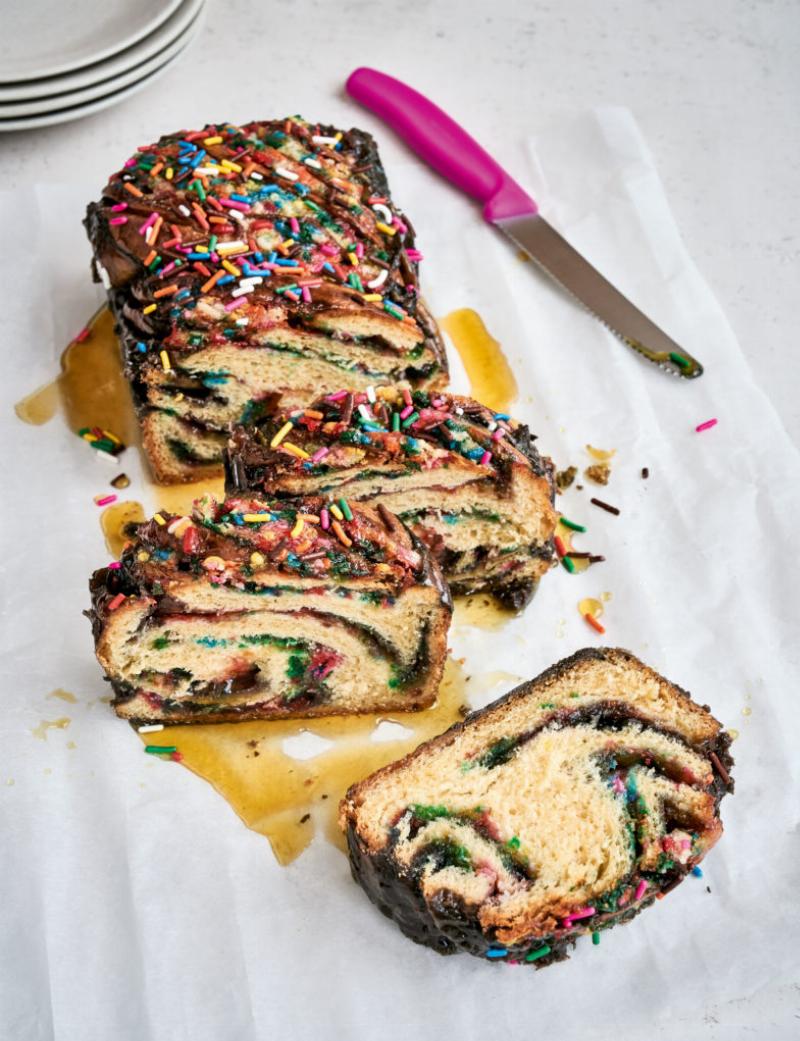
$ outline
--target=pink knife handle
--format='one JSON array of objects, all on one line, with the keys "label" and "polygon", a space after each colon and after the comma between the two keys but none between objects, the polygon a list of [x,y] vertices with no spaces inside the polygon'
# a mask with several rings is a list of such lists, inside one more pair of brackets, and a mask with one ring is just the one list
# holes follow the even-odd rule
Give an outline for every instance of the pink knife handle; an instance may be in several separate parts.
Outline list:
[{"label": "pink knife handle", "polygon": [[484,218],[490,222],[505,218],[537,213],[537,204],[491,157],[482,147],[445,113],[425,97],[397,79],[370,68],[363,67],[354,71],[347,80],[346,89],[352,97],[371,110],[396,131],[422,159],[453,184],[482,203]]}]

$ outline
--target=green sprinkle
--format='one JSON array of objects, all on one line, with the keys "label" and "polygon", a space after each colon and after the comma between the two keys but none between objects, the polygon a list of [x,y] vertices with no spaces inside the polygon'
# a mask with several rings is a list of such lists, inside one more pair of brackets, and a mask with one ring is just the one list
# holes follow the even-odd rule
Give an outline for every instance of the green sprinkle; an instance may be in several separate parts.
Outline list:
[{"label": "green sprinkle", "polygon": [[209,253],[214,252],[218,241],[218,235],[212,234],[209,240]]},{"label": "green sprinkle", "polygon": [[157,266],[161,263],[162,257],[158,254],[154,259],[148,266],[148,270],[151,271]]},{"label": "green sprinkle", "polygon": [[450,814],[446,807],[442,805],[432,805],[412,804],[410,807],[415,817],[421,820],[425,820],[429,821],[442,817],[448,817]]},{"label": "green sprinkle", "polygon": [[147,745],[144,750],[148,754],[157,755],[174,753],[178,750],[176,746],[165,746]]},{"label": "green sprinkle", "polygon": [[347,521],[353,521],[353,515],[348,503],[343,497],[338,500],[338,504],[344,516]]},{"label": "green sprinkle", "polygon": [[561,558],[561,562],[567,571],[574,574],[576,571],[575,564],[569,556],[565,556]]},{"label": "green sprinkle", "polygon": [[533,950],[525,956],[525,962],[533,962],[545,956],[551,952],[551,948],[546,945],[536,950]]},{"label": "green sprinkle", "polygon": [[562,516],[559,519],[561,524],[571,530],[579,532],[586,532],[586,527],[571,521],[566,518]]},{"label": "green sprinkle", "polygon": [[392,412],[392,431],[400,431],[400,415],[396,412]]},{"label": "green sprinkle", "polygon": [[545,709],[551,709],[555,707],[555,704],[552,702],[542,702],[544,703],[540,703],[540,708]]},{"label": "green sprinkle", "polygon": [[402,427],[405,429],[412,425],[419,417],[419,413],[414,410],[402,423]]},{"label": "green sprinkle", "polygon": [[516,836],[514,836],[505,844],[510,848],[515,850],[519,849],[521,844],[519,838]]},{"label": "green sprinkle", "polygon": [[691,367],[691,362],[687,358],[676,352],[669,352],[669,358],[680,367],[685,369]]},{"label": "green sprinkle", "polygon": [[592,939],[593,945],[600,945],[600,933],[597,931],[593,931],[592,935]]}]

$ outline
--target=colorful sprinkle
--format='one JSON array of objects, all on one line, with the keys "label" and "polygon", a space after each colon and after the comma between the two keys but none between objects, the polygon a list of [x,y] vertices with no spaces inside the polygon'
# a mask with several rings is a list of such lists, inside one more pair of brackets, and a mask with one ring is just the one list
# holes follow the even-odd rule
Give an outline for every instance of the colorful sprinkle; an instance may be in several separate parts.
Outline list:
[{"label": "colorful sprinkle", "polygon": [[160,731],[164,729],[164,724],[158,723],[156,724],[148,724],[140,726],[136,729],[140,733],[152,733]]},{"label": "colorful sprinkle", "polygon": [[635,891],[634,895],[634,899],[637,903],[642,898],[648,888],[648,884],[646,880],[641,879],[638,884]]},{"label": "colorful sprinkle", "polygon": [[293,422],[286,422],[274,436],[270,443],[270,447],[275,448],[279,446],[284,439],[293,428]]},{"label": "colorful sprinkle", "polygon": [[695,427],[695,432],[702,432],[711,428],[718,424],[718,418],[713,418],[708,420],[701,423]]},{"label": "colorful sprinkle", "polygon": [[126,598],[124,593],[118,593],[108,604],[108,610],[113,611],[119,608]]},{"label": "colorful sprinkle", "polygon": [[177,752],[177,746],[165,746],[147,745],[144,749],[145,753],[153,755],[172,754]]},{"label": "colorful sprinkle", "polygon": [[573,522],[562,516],[558,519],[562,525],[571,530],[578,532],[585,533],[587,529],[585,526]]},{"label": "colorful sprinkle", "polygon": [[115,493],[110,495],[100,496],[94,496],[94,502],[99,508],[110,504],[116,501],[118,497]]},{"label": "colorful sprinkle", "polygon": [[525,962],[533,962],[551,953],[551,946],[545,945],[537,949],[530,951],[525,957]]}]

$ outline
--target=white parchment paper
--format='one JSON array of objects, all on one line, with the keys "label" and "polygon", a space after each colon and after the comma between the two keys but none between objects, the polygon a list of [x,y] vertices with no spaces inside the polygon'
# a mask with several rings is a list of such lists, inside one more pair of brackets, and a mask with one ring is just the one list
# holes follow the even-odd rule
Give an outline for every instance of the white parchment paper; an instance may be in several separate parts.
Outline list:
[{"label": "white parchment paper", "polygon": [[[561,509],[591,529],[581,540],[608,560],[584,576],[548,575],[529,609],[500,632],[454,627],[451,646],[466,662],[476,706],[505,692],[491,675],[499,670],[526,678],[579,647],[600,642],[575,610],[580,597],[612,592],[604,618],[609,643],[627,647],[693,693],[741,736],[733,745],[737,792],[722,806],[726,835],[704,864],[704,879],[691,879],[629,926],[604,934],[599,948],[582,941],[570,962],[536,973],[461,956],[445,959],[404,939],[351,882],[344,856],[320,840],[288,870],[276,866],[266,840],[246,830],[221,798],[188,771],[144,757],[140,743],[99,698],[105,694],[85,618],[88,574],[107,559],[91,497],[107,486],[108,472],[58,418],[42,428],[26,427],[13,416],[12,403],[53,375],[61,349],[101,299],[91,283],[80,218],[99,185],[59,182],[0,197],[1,261],[5,315],[2,433],[4,447],[0,747],[0,1036],[17,1041],[184,1041],[253,1041],[268,1038],[502,1039],[787,1038],[797,1023],[798,750],[797,579],[793,531],[798,515],[799,457],[744,358],[723,313],[683,247],[648,150],[628,112],[611,108],[582,115],[532,137],[515,167],[552,222],[706,366],[706,375],[694,383],[669,378],[632,354],[481,223],[475,208],[412,161],[389,170],[395,193],[419,229],[425,292],[436,314],[473,306],[503,345],[521,385],[517,411],[560,465],[588,465],[585,444],[617,449],[611,484],[599,494],[622,509],[617,519],[589,505],[590,490],[567,492]],[[30,733],[42,719],[71,719],[42,742]],[[47,698],[59,686],[77,694],[76,706]],[[693,427],[714,415],[720,424],[702,435]],[[454,385],[467,390],[463,371],[453,358]]]}]

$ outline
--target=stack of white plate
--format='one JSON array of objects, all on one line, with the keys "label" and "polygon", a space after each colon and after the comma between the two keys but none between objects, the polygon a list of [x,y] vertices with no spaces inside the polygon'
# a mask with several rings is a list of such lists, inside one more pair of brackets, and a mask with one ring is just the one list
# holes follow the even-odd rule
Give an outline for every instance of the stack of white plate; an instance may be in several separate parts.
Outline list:
[{"label": "stack of white plate", "polygon": [[3,3],[0,15],[0,132],[45,126],[76,119],[117,103],[156,80],[181,55],[199,29],[205,0],[23,0]]}]

